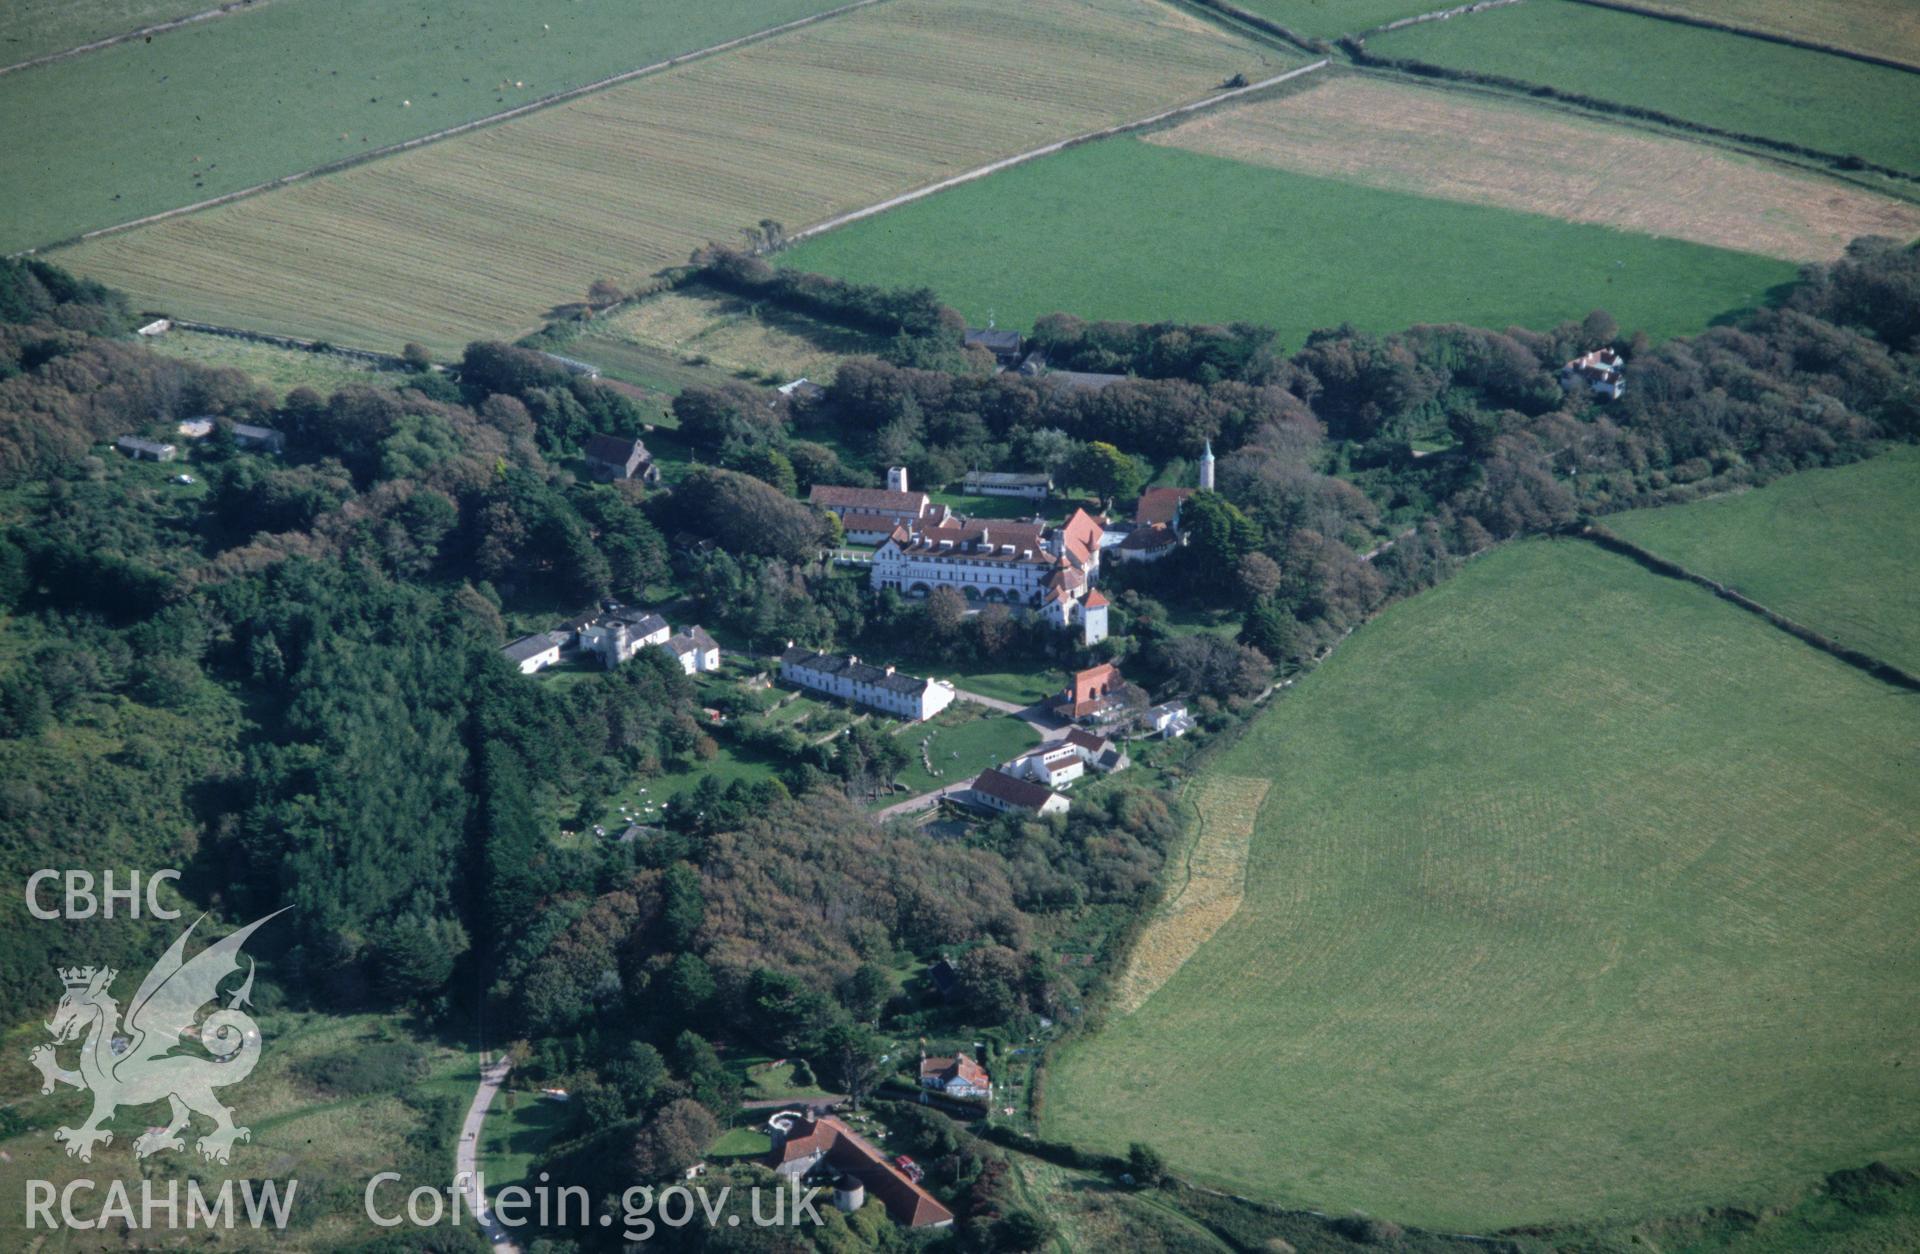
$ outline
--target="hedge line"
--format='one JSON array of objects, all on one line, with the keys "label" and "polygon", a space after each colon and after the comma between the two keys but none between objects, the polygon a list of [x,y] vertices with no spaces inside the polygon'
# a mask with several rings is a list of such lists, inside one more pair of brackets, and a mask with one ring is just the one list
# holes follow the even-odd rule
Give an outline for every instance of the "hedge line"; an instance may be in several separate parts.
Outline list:
[{"label": "hedge line", "polygon": [[1782,140],[1718,128],[1645,107],[1608,100],[1511,77],[1436,65],[1414,59],[1382,56],[1368,51],[1362,39],[1345,37],[1340,45],[1357,64],[1432,79],[1496,88],[1577,106],[1592,111],[1648,121],[1683,131],[1816,160],[1841,170],[1871,172],[1906,181],[1920,181],[1920,175],[1870,162],[1854,154],[1837,154]]},{"label": "hedge line", "polygon": [[1909,73],[1920,74],[1920,66],[1807,39],[1759,31],[1703,17],[1646,8],[1619,0],[1573,0],[1575,2],[1657,20],[1666,21],[1831,55]]}]

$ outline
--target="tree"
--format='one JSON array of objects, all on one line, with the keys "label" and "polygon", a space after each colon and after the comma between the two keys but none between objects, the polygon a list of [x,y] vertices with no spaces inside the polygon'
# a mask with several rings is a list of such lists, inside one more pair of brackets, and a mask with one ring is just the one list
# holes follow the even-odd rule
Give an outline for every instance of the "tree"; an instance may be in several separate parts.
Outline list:
[{"label": "tree", "polygon": [[1157,1187],[1166,1177],[1166,1162],[1159,1153],[1145,1143],[1135,1142],[1129,1146],[1128,1160],[1128,1171],[1138,1186],[1145,1187]]},{"label": "tree", "polygon": [[1021,988],[1025,971],[1017,953],[1004,945],[988,944],[969,950],[957,964],[957,986],[962,1004],[977,1021],[987,1024],[999,1024],[1010,1020],[1025,1004]]},{"label": "tree", "polygon": [[1124,499],[1137,496],[1145,482],[1146,474],[1137,461],[1112,444],[1095,440],[1082,448],[1074,457],[1070,476],[1077,485],[1090,489],[1097,496],[1110,500]]},{"label": "tree", "polygon": [[966,618],[968,608],[965,596],[956,587],[942,586],[934,590],[926,601],[924,610],[928,628],[936,640],[943,642],[953,642]]},{"label": "tree", "polygon": [[720,1133],[720,1125],[712,1113],[697,1101],[683,1098],[669,1103],[658,1111],[634,1136],[629,1155],[629,1166],[638,1180],[658,1180],[678,1175],[701,1158]]},{"label": "tree", "polygon": [[428,350],[422,345],[416,342],[407,342],[402,348],[402,359],[407,368],[416,373],[424,373],[431,369],[432,359]]},{"label": "tree", "polygon": [[603,307],[615,304],[625,299],[625,290],[616,282],[605,277],[594,280],[590,285],[587,293],[588,303],[596,307]]},{"label": "tree", "polygon": [[858,1104],[870,1094],[882,1072],[880,1060],[887,1050],[887,1041],[863,1025],[844,1020],[830,1028],[822,1041],[822,1057],[829,1069],[829,1077]]},{"label": "tree", "polygon": [[1279,565],[1264,553],[1256,551],[1245,554],[1240,560],[1236,569],[1236,576],[1245,600],[1250,604],[1255,604],[1273,596],[1282,587],[1283,575]]},{"label": "tree", "polygon": [[1055,1234],[1053,1226],[1044,1219],[1027,1210],[1017,1209],[1007,1212],[991,1226],[992,1249],[1010,1254],[1024,1254],[1044,1248],[1053,1242]]}]

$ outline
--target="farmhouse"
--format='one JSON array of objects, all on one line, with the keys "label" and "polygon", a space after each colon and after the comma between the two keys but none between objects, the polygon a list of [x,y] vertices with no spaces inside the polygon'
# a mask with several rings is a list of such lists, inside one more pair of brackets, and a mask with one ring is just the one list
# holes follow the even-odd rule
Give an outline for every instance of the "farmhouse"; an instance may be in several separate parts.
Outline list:
[{"label": "farmhouse", "polygon": [[576,648],[596,654],[607,669],[614,669],[628,660],[643,647],[665,645],[672,634],[669,624],[656,613],[622,608],[582,619],[568,625]]},{"label": "farmhouse", "polygon": [[1127,768],[1131,761],[1124,749],[1108,738],[1078,727],[1068,729],[1059,742],[1071,747],[1086,767],[1106,774]]},{"label": "farmhouse", "polygon": [[921,1057],[919,1075],[922,1087],[939,1092],[951,1097],[991,1100],[993,1085],[986,1069],[963,1051],[950,1057]]},{"label": "farmhouse", "polygon": [[1569,390],[1578,390],[1584,386],[1591,395],[1607,399],[1617,399],[1624,394],[1624,373],[1625,359],[1611,348],[1602,348],[1590,352],[1569,362],[1563,367],[1560,378],[1563,387]]},{"label": "farmhouse", "polygon": [[943,525],[952,518],[950,511],[933,503],[927,493],[910,491],[906,467],[891,467],[888,471],[888,488],[876,489],[831,485],[815,485],[810,489],[809,503],[839,517],[847,538],[857,543],[881,544],[898,526]]},{"label": "farmhouse", "polygon": [[999,813],[1022,812],[1043,815],[1068,813],[1071,804],[1066,797],[1041,784],[1014,776],[997,769],[988,769],[980,774],[960,797],[968,803]]},{"label": "farmhouse", "polygon": [[664,646],[673,654],[686,674],[709,673],[719,670],[722,653],[717,642],[700,625],[695,625],[686,632],[669,637]]},{"label": "farmhouse", "polygon": [[265,451],[278,454],[284,450],[284,438],[280,432],[266,427],[251,424],[235,423],[232,428],[234,441],[239,447]]},{"label": "farmhouse", "polygon": [[156,442],[133,436],[126,436],[116,440],[116,448],[134,460],[150,460],[160,462],[170,462],[177,458],[177,447],[171,444]]},{"label": "farmhouse", "polygon": [[530,675],[560,662],[564,632],[541,632],[523,637],[501,648],[500,653],[524,675]]},{"label": "farmhouse", "polygon": [[780,657],[780,678],[799,686],[877,709],[912,721],[925,721],[947,707],[955,698],[955,689],[949,683],[907,675],[890,666],[883,668],[860,662],[857,657],[825,655],[790,644]]},{"label": "farmhouse", "polygon": [[1069,684],[1055,701],[1055,709],[1065,717],[1075,720],[1108,718],[1115,714],[1123,703],[1122,691],[1125,682],[1117,666],[1111,663],[1104,664],[1075,672]]},{"label": "farmhouse", "polygon": [[967,474],[963,482],[963,492],[972,495],[1015,497],[1037,501],[1044,500],[1052,490],[1054,480],[1047,474],[972,471]]},{"label": "farmhouse", "polygon": [[611,481],[638,478],[647,483],[657,483],[661,474],[643,441],[635,438],[607,435],[595,435],[587,443],[583,451],[589,473],[598,481]]},{"label": "farmhouse", "polygon": [[1051,789],[1059,789],[1085,774],[1086,762],[1074,747],[1061,741],[1054,741],[1041,746],[1006,766],[1007,773],[1032,780]]},{"label": "farmhouse", "polygon": [[805,1113],[784,1111],[770,1118],[768,1128],[776,1143],[768,1164],[779,1177],[800,1180],[819,1169],[836,1176],[837,1191],[853,1191],[846,1186],[849,1179],[882,1203],[890,1217],[900,1225],[913,1228],[950,1226],[955,1219],[951,1212],[875,1147],[842,1121],[829,1115],[815,1118]]},{"label": "farmhouse", "polygon": [[963,338],[963,346],[969,348],[979,347],[991,352],[1000,368],[1012,368],[1018,365],[1021,357],[1022,337],[1017,331],[989,328],[984,329],[966,328]]},{"label": "farmhouse", "polygon": [[1145,712],[1144,722],[1151,730],[1165,739],[1175,739],[1194,729],[1196,725],[1183,702],[1173,701],[1154,706]]}]

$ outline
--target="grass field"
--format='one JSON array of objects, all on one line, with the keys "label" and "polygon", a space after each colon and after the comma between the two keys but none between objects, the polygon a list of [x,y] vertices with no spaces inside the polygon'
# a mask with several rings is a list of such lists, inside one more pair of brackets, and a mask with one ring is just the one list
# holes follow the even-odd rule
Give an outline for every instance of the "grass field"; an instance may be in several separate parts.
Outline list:
[{"label": "grass field", "polygon": [[1602,520],[1608,529],[1690,569],[1729,586],[1808,627],[1912,672],[1920,673],[1920,581],[1914,566],[1920,543],[1920,451],[1904,445],[1865,463],[1792,475],[1757,490],[1683,506],[1619,514]]},{"label": "grass field", "polygon": [[1035,501],[1019,497],[992,495],[975,495],[956,492],[934,491],[928,494],[934,503],[947,506],[956,513],[972,518],[1032,519],[1036,514],[1058,514],[1061,508],[1051,501]]},{"label": "grass field", "polygon": [[[0,8],[0,66],[13,65],[217,7],[219,0],[11,0]],[[247,14],[252,9],[239,9],[236,14]]]},{"label": "grass field", "polygon": [[783,265],[882,284],[927,283],[973,322],[993,313],[1002,326],[1030,325],[1036,316],[1063,310],[1088,318],[1263,323],[1278,328],[1283,344],[1296,348],[1312,330],[1346,322],[1384,332],[1422,321],[1543,327],[1605,307],[1625,326],[1661,337],[1700,329],[1722,313],[1762,303],[1771,287],[1794,280],[1795,267],[1780,261],[1499,209],[1421,197],[1256,166],[1128,138],[1076,148],[816,237],[781,255]]},{"label": "grass field", "polygon": [[1332,39],[1344,34],[1364,32],[1390,22],[1451,6],[1443,0],[1232,0],[1237,7],[1268,18],[1298,34]]},{"label": "grass field", "polygon": [[709,288],[690,286],[658,294],[594,320],[574,345],[584,353],[608,343],[630,345],[662,354],[682,365],[709,368],[757,382],[779,384],[803,376],[824,384],[831,382],[840,361],[849,356],[878,352],[885,345],[876,337],[776,307],[769,302],[753,302]]},{"label": "grass field", "polygon": [[1286,61],[1155,0],[890,0],[882,4],[486,129],[259,197],[58,252],[61,263],[129,290],[140,303],[205,320],[377,348],[412,339],[446,353],[479,336],[519,336],[602,277],[628,282],[686,261],[691,251],[771,216],[792,229],[1059,137],[1134,118],[1208,93],[1235,72],[1258,78]]},{"label": "grass field", "polygon": [[954,684],[959,689],[994,699],[1023,704],[1029,704],[1060,693],[1066,684],[1066,674],[1060,671],[1047,670],[1028,672],[1005,672],[971,671],[955,673],[942,672],[941,676]]},{"label": "grass field", "polygon": [[263,343],[173,328],[164,335],[140,341],[156,353],[210,367],[236,369],[245,373],[256,383],[282,395],[299,386],[311,387],[326,395],[345,386],[399,387],[412,377],[402,370],[386,370],[340,355],[309,352]]},{"label": "grass field", "polygon": [[534,1170],[546,1149],[568,1124],[573,1109],[567,1104],[546,1099],[540,1093],[523,1089],[503,1089],[497,1093],[484,1121],[477,1151],[478,1167],[485,1175],[489,1193],[512,1184],[533,1183]]},{"label": "grass field", "polygon": [[1920,206],[1713,147],[1491,96],[1362,75],[1315,75],[1301,91],[1234,109],[1214,111],[1151,137],[1152,141],[1257,164],[1449,200],[1490,205],[1798,261],[1832,260],[1857,236],[1873,234],[1909,239],[1920,234]]},{"label": "grass field", "polygon": [[372,0],[297,0],[192,25],[145,42],[132,42],[0,77],[0,186],[8,189],[7,213],[0,215],[0,249],[41,246],[90,230],[137,219],[496,113],[572,87],[835,7],[838,0],[650,0],[643,8],[610,0],[431,0],[430,4],[394,5]]},{"label": "grass field", "polygon": [[1709,20],[1764,33],[1791,37],[1920,66],[1920,7],[1907,0],[1636,0],[1640,7]]},{"label": "grass field", "polygon": [[1920,857],[1911,820],[1920,798],[1920,709],[1904,696],[1701,591],[1579,542],[1535,542],[1502,548],[1363,628],[1208,768],[1209,776],[1271,778],[1254,837],[1243,908],[1135,1014],[1118,1016],[1054,1064],[1045,1132],[1106,1150],[1146,1137],[1183,1173],[1270,1199],[1466,1231],[1540,1221],[1684,1213],[1702,1205],[1777,1201],[1845,1165],[1920,1162],[1920,1006],[1911,995],[1920,971]]},{"label": "grass field", "polygon": [[1811,51],[1560,0],[1531,0],[1458,20],[1421,24],[1372,39],[1369,47],[1379,54],[1502,75],[1607,100],[1648,108],[1704,125],[1799,144],[1832,154],[1851,154],[1897,169],[1920,173],[1920,97],[1911,74]]},{"label": "grass field", "polygon": [[[317,1088],[301,1070],[319,1057],[363,1051],[375,1039],[411,1041],[423,1054],[424,1074],[407,1086],[416,1093],[470,1098],[477,1080],[474,1056],[411,1036],[399,1020],[369,1015],[327,1015],[254,1009],[265,1042],[258,1066],[244,1081],[220,1093],[251,1138],[235,1145],[229,1165],[209,1164],[193,1151],[160,1155],[137,1167],[131,1142],[151,1123],[165,1120],[166,1105],[123,1109],[111,1123],[116,1135],[87,1165],[67,1156],[52,1129],[84,1120],[91,1102],[86,1094],[62,1085],[53,1096],[39,1096],[40,1076],[25,1063],[29,1047],[51,1039],[38,1023],[8,1035],[0,1055],[0,1092],[9,1111],[29,1125],[26,1131],[0,1138],[0,1184],[19,1200],[25,1179],[49,1180],[57,1189],[84,1177],[95,1184],[76,1195],[75,1212],[84,1214],[104,1204],[109,1181],[125,1181],[138,1213],[141,1177],[163,1181],[191,1173],[210,1194],[223,1179],[242,1180],[299,1180],[294,1197],[296,1219],[274,1243],[282,1249],[333,1250],[380,1235],[365,1217],[360,1198],[370,1175],[404,1161],[408,1136],[422,1127],[421,1115],[393,1089],[347,1095]],[[0,1209],[0,1247],[22,1250],[94,1250],[103,1249],[98,1232],[25,1230],[26,1209],[16,1202]],[[456,1129],[443,1147],[450,1174]],[[122,975],[129,996],[142,972]],[[195,1116],[196,1133],[209,1130],[208,1120]],[[129,1248],[142,1244],[137,1234],[128,1239]],[[70,1062],[75,1046],[59,1051]]]}]

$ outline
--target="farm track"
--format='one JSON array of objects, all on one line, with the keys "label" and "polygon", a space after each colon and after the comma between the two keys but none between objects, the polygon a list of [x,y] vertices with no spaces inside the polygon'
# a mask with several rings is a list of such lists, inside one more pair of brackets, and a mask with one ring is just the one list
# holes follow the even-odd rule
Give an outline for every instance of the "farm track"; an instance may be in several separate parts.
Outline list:
[{"label": "farm track", "polygon": [[114,225],[85,232],[74,238],[10,254],[17,257],[117,234],[224,205],[332,173],[336,173],[532,113],[667,70],[877,4],[886,0],[854,0],[847,4],[588,83],[556,92],[519,106],[362,153],[329,162],[228,193]]},{"label": "farm track", "polygon": [[0,76],[21,70],[65,60],[143,38],[150,39],[155,35],[224,16],[243,9],[258,9],[272,0],[233,0],[214,8],[44,55],[0,67]]}]

